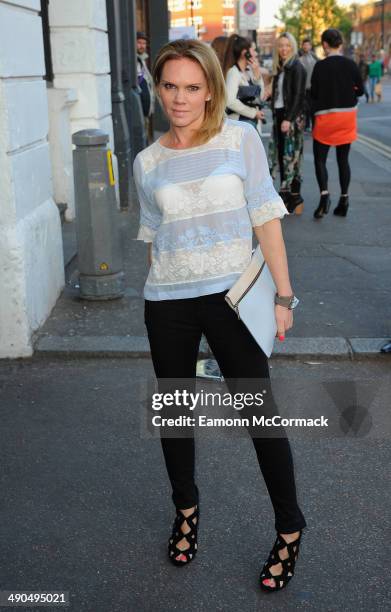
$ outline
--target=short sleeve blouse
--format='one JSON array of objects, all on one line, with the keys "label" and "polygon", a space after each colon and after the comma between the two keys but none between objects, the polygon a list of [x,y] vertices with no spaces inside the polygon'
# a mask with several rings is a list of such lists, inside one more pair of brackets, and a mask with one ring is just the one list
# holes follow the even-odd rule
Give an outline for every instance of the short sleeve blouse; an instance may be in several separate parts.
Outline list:
[{"label": "short sleeve blouse", "polygon": [[136,239],[152,243],[152,262],[144,290],[144,299],[155,300],[187,298],[219,292],[230,288],[248,265],[252,252],[252,227],[259,226],[275,218],[282,218],[289,213],[273,185],[263,144],[257,130],[249,123],[226,119],[221,132],[204,144],[186,149],[172,149],[162,146],[158,140],[137,155],[134,164],[134,178],[140,206],[140,226]]}]

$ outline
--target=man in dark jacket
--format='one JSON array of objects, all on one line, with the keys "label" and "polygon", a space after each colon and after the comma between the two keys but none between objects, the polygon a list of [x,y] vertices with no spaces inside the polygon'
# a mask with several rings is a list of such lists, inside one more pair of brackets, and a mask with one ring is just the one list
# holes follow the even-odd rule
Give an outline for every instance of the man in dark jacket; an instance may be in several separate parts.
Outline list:
[{"label": "man in dark jacket", "polygon": [[305,101],[305,116],[306,114],[305,127],[306,131],[311,130],[312,122],[311,97],[310,93],[311,87],[311,78],[314,67],[318,59],[312,48],[311,40],[307,38],[302,41],[302,46],[299,53],[301,62],[306,72]]},{"label": "man in dark jacket", "polygon": [[363,82],[364,94],[366,98],[366,101],[368,104],[369,100],[369,96],[367,84],[369,72],[369,67],[367,62],[366,62],[364,54],[360,54],[359,62],[358,65],[361,76]]}]

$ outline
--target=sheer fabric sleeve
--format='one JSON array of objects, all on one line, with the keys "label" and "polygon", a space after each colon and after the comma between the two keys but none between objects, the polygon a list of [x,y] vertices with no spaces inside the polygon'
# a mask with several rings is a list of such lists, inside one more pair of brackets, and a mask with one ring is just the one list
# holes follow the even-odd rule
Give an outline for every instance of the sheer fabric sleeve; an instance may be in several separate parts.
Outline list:
[{"label": "sheer fabric sleeve", "polygon": [[244,192],[247,203],[247,207],[253,227],[260,226],[269,221],[275,218],[281,219],[289,213],[284,204],[282,199],[275,190],[270,174],[266,155],[262,141],[256,129],[251,124],[245,124],[242,142],[242,156],[245,177],[244,182]]},{"label": "sheer fabric sleeve", "polygon": [[146,242],[153,242],[157,230],[160,225],[162,216],[160,211],[154,202],[152,197],[148,192],[148,188],[145,182],[145,173],[142,166],[140,155],[137,155],[134,161],[133,168],[133,175],[140,208],[140,221],[139,230],[136,239]]}]

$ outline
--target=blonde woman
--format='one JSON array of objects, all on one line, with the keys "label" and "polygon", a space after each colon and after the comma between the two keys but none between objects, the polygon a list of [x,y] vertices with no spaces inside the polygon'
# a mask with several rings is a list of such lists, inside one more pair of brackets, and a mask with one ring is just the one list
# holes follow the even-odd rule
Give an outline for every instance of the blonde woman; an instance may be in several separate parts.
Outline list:
[{"label": "blonde woman", "polygon": [[303,149],[303,142],[306,72],[298,57],[296,40],[290,33],[286,32],[278,37],[275,46],[273,64],[273,78],[271,100],[271,105],[273,116],[273,126],[269,152],[272,174],[274,178],[278,167],[280,175],[280,194],[287,206],[289,212],[302,213],[304,204],[300,191],[301,181],[300,168]]},{"label": "blonde woman", "polygon": [[[196,40],[177,40],[165,45],[157,55],[153,69],[153,77],[158,97],[170,124],[169,130],[136,157],[134,164],[134,176],[141,209],[138,239],[148,243],[150,267],[144,290],[146,323],[153,364],[160,391],[177,390],[172,380],[181,388],[193,388],[200,340],[204,333],[231,392],[242,391],[245,378],[253,392],[263,390],[270,377],[267,358],[244,325],[225,301],[224,296],[251,261],[253,229],[260,243],[278,290],[275,311],[279,337],[283,338],[293,324],[292,308],[295,302],[289,278],[286,254],[280,221],[287,212],[272,183],[262,142],[253,126],[225,118],[226,95],[223,75],[216,54],[206,44]],[[302,531],[306,523],[297,501],[292,456],[287,436],[266,438],[252,437],[258,460],[275,512],[276,541],[271,554],[261,573],[261,588],[273,591],[285,587],[293,575]],[[172,488],[172,499],[177,511],[168,545],[168,559],[179,568],[187,565],[196,557],[199,516],[199,491],[195,481],[195,454],[194,435],[183,427],[162,426],[160,432],[165,462]],[[161,410],[162,417],[177,415],[181,405]],[[275,411],[271,393],[267,410]]]}]

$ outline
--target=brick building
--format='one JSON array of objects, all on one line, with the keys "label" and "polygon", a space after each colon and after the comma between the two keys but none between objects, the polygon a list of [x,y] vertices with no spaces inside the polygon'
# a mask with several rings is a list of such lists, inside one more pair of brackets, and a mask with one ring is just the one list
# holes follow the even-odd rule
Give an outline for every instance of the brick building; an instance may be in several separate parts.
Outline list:
[{"label": "brick building", "polygon": [[170,22],[172,28],[188,26],[194,25],[199,39],[210,42],[217,36],[227,35],[228,36],[234,32],[236,28],[236,10],[237,0],[168,0],[168,8],[170,12]]},{"label": "brick building", "polygon": [[[362,32],[362,42],[356,50],[364,53],[368,55],[383,48],[387,57],[391,56],[391,0],[381,0],[379,1],[374,1],[361,5],[356,5],[352,10],[351,16],[353,23],[353,32]],[[384,42],[382,39],[382,33],[384,27]]]}]

